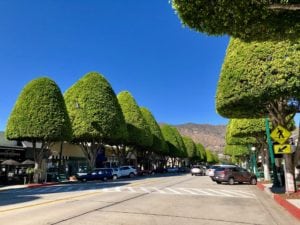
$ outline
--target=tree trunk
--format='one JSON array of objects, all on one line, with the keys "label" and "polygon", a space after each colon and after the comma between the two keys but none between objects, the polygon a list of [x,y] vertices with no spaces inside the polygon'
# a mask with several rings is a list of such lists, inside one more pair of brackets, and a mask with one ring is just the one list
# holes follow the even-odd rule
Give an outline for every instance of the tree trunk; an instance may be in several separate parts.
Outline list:
[{"label": "tree trunk", "polygon": [[296,188],[294,176],[294,172],[295,172],[294,168],[294,164],[292,159],[292,155],[290,154],[286,154],[284,155],[285,163],[285,170],[286,174],[285,175],[285,188],[287,193],[289,193],[296,192]]}]

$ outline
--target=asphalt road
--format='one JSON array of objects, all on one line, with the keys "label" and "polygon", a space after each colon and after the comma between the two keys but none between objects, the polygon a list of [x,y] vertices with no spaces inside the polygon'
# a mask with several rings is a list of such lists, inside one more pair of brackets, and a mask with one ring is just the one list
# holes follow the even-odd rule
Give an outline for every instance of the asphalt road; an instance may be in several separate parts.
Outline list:
[{"label": "asphalt road", "polygon": [[113,182],[94,182],[67,184],[35,188],[17,189],[0,192],[0,221],[1,225],[74,225],[157,225],[231,225],[296,225],[300,223],[279,206],[265,193],[250,185],[218,185],[205,176],[175,175],[171,176],[139,178],[140,179],[124,179]]}]

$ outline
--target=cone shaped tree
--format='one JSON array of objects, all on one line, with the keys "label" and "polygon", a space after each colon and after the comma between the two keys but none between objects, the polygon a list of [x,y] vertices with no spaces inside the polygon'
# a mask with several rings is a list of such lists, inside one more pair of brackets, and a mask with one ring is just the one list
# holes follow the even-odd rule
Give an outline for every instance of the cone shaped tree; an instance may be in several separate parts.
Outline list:
[{"label": "cone shaped tree", "polygon": [[131,146],[135,146],[139,148],[148,148],[152,145],[153,141],[153,138],[148,125],[144,118],[140,109],[138,105],[132,95],[127,91],[123,91],[119,93],[117,97],[122,109],[123,114],[127,125],[128,135],[128,139],[127,144]]},{"label": "cone shaped tree", "polygon": [[258,0],[254,1],[244,0],[213,0],[209,1],[205,0],[173,0],[172,2],[174,7],[183,23],[184,24],[197,31],[206,33],[210,35],[223,35],[225,34],[248,41],[259,40],[259,41],[270,40],[294,39],[299,37],[300,31],[300,5],[298,0],[288,0],[281,4],[273,4],[279,1],[272,1]]},{"label": "cone shaped tree", "polygon": [[[55,82],[48,78],[44,77],[34,80],[28,83],[21,92],[8,120],[6,130],[5,132],[7,139],[25,141],[31,142],[33,147],[34,153],[35,167],[36,171],[40,172],[41,164],[44,156],[50,155],[50,147],[53,142],[60,141],[65,141],[71,139],[72,131],[70,122],[62,94]],[[41,148],[36,148],[37,143],[41,144]],[[36,172],[35,177],[35,182],[38,178]]]},{"label": "cone shaped tree", "polygon": [[150,148],[156,153],[160,155],[167,153],[167,149],[165,149],[165,141],[162,134],[161,130],[157,122],[152,114],[148,109],[144,107],[140,107],[141,112],[150,129],[150,131],[153,137],[153,143],[151,147]]},{"label": "cone shaped tree", "polygon": [[161,130],[165,140],[167,144],[169,149],[169,152],[168,156],[172,159],[173,167],[176,159],[186,157],[186,151],[184,143],[182,139],[182,137],[176,128],[167,124],[163,124],[162,126],[161,124]]},{"label": "cone shaped tree", "polygon": [[122,111],[115,94],[109,82],[100,74],[96,72],[91,72],[82,77],[78,82],[68,89],[64,95],[71,121],[73,130],[73,141],[80,144],[83,151],[87,158],[91,168],[95,167],[96,158],[99,150],[103,149],[102,146],[105,143],[121,143],[126,140],[127,134],[126,126]]},{"label": "cone shaped tree", "polygon": [[197,158],[197,148],[195,142],[189,137],[182,137],[187,153],[187,156],[192,163],[198,161],[196,160],[200,160],[199,154]]}]

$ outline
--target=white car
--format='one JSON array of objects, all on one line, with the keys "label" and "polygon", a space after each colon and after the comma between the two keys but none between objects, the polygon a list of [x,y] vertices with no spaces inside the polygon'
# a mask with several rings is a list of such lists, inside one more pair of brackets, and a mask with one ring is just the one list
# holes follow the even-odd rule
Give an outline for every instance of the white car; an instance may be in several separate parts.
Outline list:
[{"label": "white car", "polygon": [[130,166],[122,166],[117,169],[119,169],[120,177],[133,177],[137,175],[137,171],[134,167]]},{"label": "white car", "polygon": [[204,175],[204,168],[201,166],[193,166],[193,168],[191,169],[191,173],[192,177],[194,175]]}]

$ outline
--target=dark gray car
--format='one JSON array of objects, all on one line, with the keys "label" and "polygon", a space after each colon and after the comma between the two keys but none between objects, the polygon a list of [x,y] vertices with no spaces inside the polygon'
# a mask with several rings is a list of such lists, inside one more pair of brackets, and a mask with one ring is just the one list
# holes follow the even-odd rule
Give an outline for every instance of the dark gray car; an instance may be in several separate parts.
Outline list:
[{"label": "dark gray car", "polygon": [[257,181],[257,177],[252,173],[243,168],[239,167],[220,167],[215,169],[213,180],[215,181],[219,184],[223,182],[227,182],[232,185],[236,182],[241,183],[249,183],[253,185],[256,185]]}]

